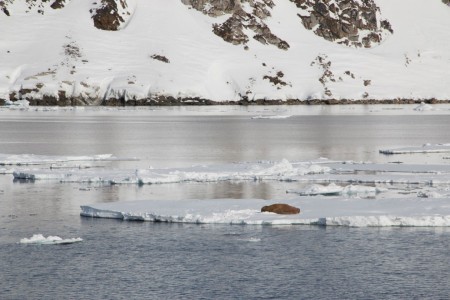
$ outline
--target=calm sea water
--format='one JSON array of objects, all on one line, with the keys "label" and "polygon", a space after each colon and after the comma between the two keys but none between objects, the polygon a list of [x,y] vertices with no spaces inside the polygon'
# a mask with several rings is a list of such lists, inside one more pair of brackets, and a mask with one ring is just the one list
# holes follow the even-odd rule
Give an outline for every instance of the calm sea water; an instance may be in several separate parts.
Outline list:
[{"label": "calm sea water", "polygon": [[[171,299],[448,299],[450,295],[449,277],[450,273],[450,228],[342,228],[307,226],[256,226],[190,225],[139,223],[81,218],[79,206],[83,204],[144,199],[245,198],[284,199],[286,189],[296,187],[294,183],[199,183],[146,186],[96,186],[42,182],[14,182],[11,175],[0,175],[0,299],[122,299],[126,298]],[[209,164],[263,160],[306,160],[320,158],[390,162],[394,161],[417,162],[419,155],[385,156],[378,154],[378,149],[450,142],[450,111],[445,106],[434,112],[414,112],[410,106],[365,106],[315,107],[241,107],[141,109],[133,111],[102,110],[98,109],[57,111],[0,111],[0,153],[56,155],[87,155],[111,153],[118,157],[138,157],[141,161],[102,162],[97,167],[116,168],[181,167],[196,164]],[[60,236],[64,238],[82,237],[84,242],[70,245],[18,245],[19,240],[37,233]],[[425,163],[450,163],[441,155],[426,154]],[[259,115],[293,115],[286,119],[250,119]]]}]

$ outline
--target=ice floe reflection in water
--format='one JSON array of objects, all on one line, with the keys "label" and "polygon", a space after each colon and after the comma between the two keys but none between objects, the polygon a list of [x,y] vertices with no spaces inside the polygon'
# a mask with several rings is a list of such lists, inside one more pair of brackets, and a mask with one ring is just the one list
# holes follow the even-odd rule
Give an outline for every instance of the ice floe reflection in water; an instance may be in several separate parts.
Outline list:
[{"label": "ice floe reflection in water", "polygon": [[[3,279],[0,286],[6,298],[66,298],[94,297],[201,298],[314,298],[446,298],[449,293],[446,274],[450,274],[448,262],[449,227],[376,227],[347,227],[349,225],[364,226],[364,218],[345,219],[341,211],[356,211],[361,216],[385,216],[388,210],[405,219],[368,218],[373,222],[402,221],[411,222],[444,220],[450,194],[448,153],[412,153],[389,156],[380,154],[378,150],[450,143],[450,132],[441,124],[450,124],[450,115],[442,110],[414,111],[414,107],[376,107],[313,107],[311,115],[288,107],[232,108],[215,108],[213,115],[195,112],[195,108],[187,108],[179,114],[173,109],[122,111],[102,109],[0,112],[0,153],[42,155],[50,160],[38,165],[5,165],[0,167],[0,217],[0,263]],[[218,208],[246,198],[240,205],[242,219],[245,208],[250,220],[260,221],[257,210],[261,204],[273,200],[299,204],[304,217],[319,220],[322,215],[328,215],[328,221],[337,224],[347,222],[345,227],[299,226],[232,226],[220,224],[178,224],[140,223],[80,217],[80,206],[134,205],[135,200],[163,201],[158,211],[180,209],[191,200],[212,203],[197,206],[197,216],[222,217],[210,208]],[[38,233],[48,236],[81,237],[84,241],[60,247],[17,244],[21,240]],[[50,161],[65,157],[93,156],[110,152],[117,160],[54,162],[50,171]],[[174,179],[163,184],[142,184],[122,179],[136,176],[149,179],[148,171],[161,178],[170,173]],[[312,161],[324,171],[315,173],[293,172],[305,168],[296,162]],[[13,173],[35,175],[55,174],[56,179],[14,179]],[[297,191],[325,191],[332,188],[335,184],[340,192],[332,195],[299,195]],[[347,191],[380,191],[368,196],[342,192],[347,187]],[[256,169],[238,170],[243,166],[266,171],[255,180]],[[320,156],[334,160],[324,164]],[[278,163],[279,170],[271,167],[270,163]],[[199,177],[198,167],[203,169],[203,177]],[[139,157],[140,161],[120,159]],[[284,119],[270,116],[290,115]],[[73,179],[60,182],[63,176]],[[261,115],[269,118],[251,119]]]}]

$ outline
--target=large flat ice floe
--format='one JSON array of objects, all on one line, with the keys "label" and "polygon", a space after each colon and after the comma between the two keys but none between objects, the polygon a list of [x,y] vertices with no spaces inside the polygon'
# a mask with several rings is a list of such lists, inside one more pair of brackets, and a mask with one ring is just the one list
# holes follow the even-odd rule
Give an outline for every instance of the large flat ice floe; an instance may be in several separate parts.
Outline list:
[{"label": "large flat ice floe", "polygon": [[380,227],[393,226],[409,226],[442,227],[450,226],[450,203],[448,198],[415,198],[393,199],[376,199],[308,197],[285,200],[282,202],[301,208],[301,213],[297,215],[280,215],[272,213],[260,212],[262,206],[280,202],[275,200],[247,199],[178,200],[156,200],[108,203],[81,206],[81,217],[110,218],[132,221],[138,221],[211,224],[240,224],[263,225],[315,225],[365,227],[370,226]]},{"label": "large flat ice floe", "polygon": [[151,169],[119,170],[96,170],[74,169],[69,170],[63,169],[45,169],[23,170],[12,173],[16,179],[43,180],[56,180],[62,182],[81,182],[115,184],[157,184],[187,182],[217,182],[221,181],[268,180],[288,181],[303,175],[312,174],[317,174],[329,172],[330,168],[317,162],[297,163],[291,163],[285,159],[279,162],[236,163],[221,165],[196,166],[185,168]]},{"label": "large flat ice floe", "polygon": [[382,164],[332,161],[323,160],[304,162],[290,162],[286,160],[275,162],[244,162],[219,165],[202,165],[185,168],[133,169],[84,169],[80,168],[24,169],[18,170],[13,173],[15,179],[86,183],[113,184],[159,184],[189,182],[253,181],[297,181],[301,182],[366,184],[370,183],[409,184],[423,184],[427,185],[440,184],[450,184],[450,165]]}]

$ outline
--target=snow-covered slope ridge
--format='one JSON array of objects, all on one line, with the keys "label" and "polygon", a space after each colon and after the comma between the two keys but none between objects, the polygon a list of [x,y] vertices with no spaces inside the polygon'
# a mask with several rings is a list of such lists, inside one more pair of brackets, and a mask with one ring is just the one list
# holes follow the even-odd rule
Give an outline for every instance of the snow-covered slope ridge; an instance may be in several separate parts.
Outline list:
[{"label": "snow-covered slope ridge", "polygon": [[320,1],[304,0],[102,0],[0,0],[0,106],[10,100],[26,99],[32,104],[48,105],[153,104],[207,103],[233,101],[262,103],[271,100],[282,102],[323,100],[332,102],[402,100],[450,100],[450,7],[438,0],[324,0]]}]

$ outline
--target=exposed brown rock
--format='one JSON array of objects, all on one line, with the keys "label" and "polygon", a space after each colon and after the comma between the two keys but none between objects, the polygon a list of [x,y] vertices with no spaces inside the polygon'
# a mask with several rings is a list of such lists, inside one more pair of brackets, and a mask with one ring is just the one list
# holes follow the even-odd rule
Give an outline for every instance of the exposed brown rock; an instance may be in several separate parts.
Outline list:
[{"label": "exposed brown rock", "polygon": [[271,76],[267,75],[263,76],[263,79],[268,80],[274,85],[276,86],[278,85],[282,86],[286,86],[287,84],[286,82],[281,79],[282,78],[284,77],[284,73],[282,71],[278,71],[276,74],[276,76]]},{"label": "exposed brown rock", "polygon": [[300,209],[289,205],[288,204],[284,204],[278,203],[279,204],[274,204],[267,206],[265,206],[261,208],[261,212],[270,212],[278,214],[298,214],[300,213]]},{"label": "exposed brown rock", "polygon": [[311,67],[312,66],[316,65],[323,70],[323,72],[321,76],[318,80],[323,85],[324,89],[324,94],[328,97],[332,97],[333,95],[331,91],[327,85],[328,82],[336,82],[335,76],[334,75],[330,68],[331,68],[331,61],[329,61],[327,55],[323,54],[317,56],[315,60],[311,63]]},{"label": "exposed brown rock", "polygon": [[[318,1],[310,0],[291,0],[303,11],[297,15],[301,18],[304,27],[310,30],[314,30],[315,34],[322,37],[327,40],[332,41],[349,46],[364,47],[369,48],[381,42],[384,36],[388,33],[393,34],[393,30],[391,25],[388,20],[379,20],[380,10],[373,0],[356,1],[354,0],[345,0],[333,2],[329,0]],[[363,36],[364,32],[370,32]]]},{"label": "exposed brown rock", "polygon": [[65,4],[65,0],[56,0],[49,6],[53,9],[59,9],[63,8]]},{"label": "exposed brown rock", "polygon": [[236,5],[237,1],[233,0],[181,0],[186,5],[191,5],[195,9],[204,13],[210,16],[215,17],[230,13],[232,13]]},{"label": "exposed brown rock", "polygon": [[[66,2],[71,0],[25,0],[25,3],[27,4],[27,9],[26,7],[25,13],[30,13],[28,12],[34,11],[42,15],[44,15],[46,6],[48,2],[54,2],[49,6],[53,9],[60,9],[64,7]],[[8,4],[10,5],[14,4],[14,1],[19,2],[19,1],[23,2],[24,0],[3,0],[4,1],[0,1],[0,10],[1,10],[8,16],[10,16],[10,12],[8,10]]]},{"label": "exposed brown rock", "polygon": [[4,15],[10,16],[10,14],[7,8],[5,7],[1,8],[1,10],[6,14]]},{"label": "exposed brown rock", "polygon": [[387,30],[392,34],[395,32],[393,31],[392,26],[389,21],[385,20],[382,20],[380,23],[382,28]]},{"label": "exposed brown rock", "polygon": [[355,79],[355,75],[351,72],[350,71],[346,71],[343,73],[349,76],[354,79]]},{"label": "exposed brown rock", "polygon": [[[213,25],[213,32],[227,42],[237,45],[244,45],[249,42],[250,37],[243,31],[248,28],[254,32],[253,38],[263,44],[271,44],[281,49],[286,50],[290,47],[288,43],[281,39],[271,32],[270,28],[265,24],[263,20],[271,15],[270,11],[275,5],[272,0],[186,0],[182,0],[183,3],[191,6],[195,9],[202,12],[207,15],[213,17],[224,15],[232,15],[223,23]],[[252,11],[245,11],[241,4],[245,3],[250,7]],[[244,47],[248,50],[248,45]]]},{"label": "exposed brown rock", "polygon": [[17,93],[15,92],[11,92],[9,95],[9,99],[10,101],[14,101],[19,100],[17,96]]},{"label": "exposed brown rock", "polygon": [[[126,22],[119,13],[119,9],[116,0],[101,0],[101,7],[95,10],[90,9],[92,14],[93,14],[92,18],[94,22],[94,26],[99,29],[103,30],[112,31],[117,31],[122,23]],[[125,0],[120,0],[120,4],[123,9],[127,7]]]},{"label": "exposed brown rock", "polygon": [[244,27],[240,17],[236,15],[234,15],[228,19],[228,20],[221,24],[213,24],[213,31],[217,36],[221,37],[225,41],[237,45],[242,44],[246,44],[249,40],[248,36],[243,32]]}]

